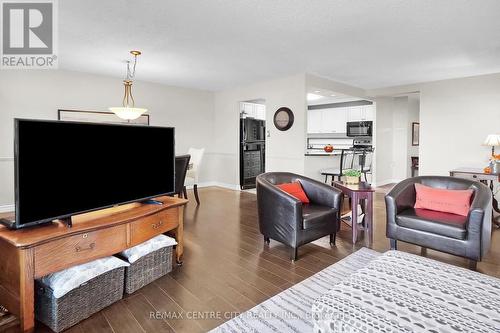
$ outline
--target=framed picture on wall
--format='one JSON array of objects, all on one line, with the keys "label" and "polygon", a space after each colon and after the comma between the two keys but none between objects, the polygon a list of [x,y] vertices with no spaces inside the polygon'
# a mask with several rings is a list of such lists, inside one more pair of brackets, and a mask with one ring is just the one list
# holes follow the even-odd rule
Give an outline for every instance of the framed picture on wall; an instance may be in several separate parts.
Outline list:
[{"label": "framed picture on wall", "polygon": [[419,146],[419,123],[417,122],[413,122],[412,125],[412,146]]},{"label": "framed picture on wall", "polygon": [[140,116],[140,117],[134,120],[127,121],[118,117],[112,112],[98,111],[72,110],[68,110],[58,109],[58,120],[68,121],[85,122],[99,123],[120,124],[132,124],[149,125],[150,121],[148,113]]}]

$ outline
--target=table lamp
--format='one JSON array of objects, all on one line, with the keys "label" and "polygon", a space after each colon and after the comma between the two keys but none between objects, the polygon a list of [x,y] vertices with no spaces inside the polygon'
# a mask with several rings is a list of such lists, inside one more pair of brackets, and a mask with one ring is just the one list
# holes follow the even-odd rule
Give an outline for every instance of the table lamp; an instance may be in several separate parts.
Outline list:
[{"label": "table lamp", "polygon": [[500,135],[494,134],[489,134],[483,144],[484,145],[491,146],[492,148],[492,157],[495,153],[495,146],[500,146]]}]

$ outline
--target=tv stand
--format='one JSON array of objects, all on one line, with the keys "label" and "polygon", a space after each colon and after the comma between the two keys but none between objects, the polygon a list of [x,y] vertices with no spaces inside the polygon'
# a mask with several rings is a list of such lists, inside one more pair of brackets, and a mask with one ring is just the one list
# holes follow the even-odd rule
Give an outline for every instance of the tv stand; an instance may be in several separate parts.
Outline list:
[{"label": "tv stand", "polygon": [[178,244],[175,249],[177,264],[182,264],[184,207],[189,200],[165,196],[156,198],[163,205],[146,205],[142,203],[133,203],[73,216],[69,222],[73,227],[68,228],[67,221],[58,220],[54,223],[17,230],[10,230],[0,225],[0,304],[19,318],[21,332],[33,332],[35,327],[34,308],[34,279],[77,265],[115,254],[144,242],[158,235],[168,233],[175,237]]}]

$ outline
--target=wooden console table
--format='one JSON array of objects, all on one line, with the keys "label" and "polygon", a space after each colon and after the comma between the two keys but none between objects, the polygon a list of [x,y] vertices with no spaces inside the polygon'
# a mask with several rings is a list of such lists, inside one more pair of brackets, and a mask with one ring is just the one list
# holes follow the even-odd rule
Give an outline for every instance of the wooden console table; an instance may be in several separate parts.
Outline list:
[{"label": "wooden console table", "polygon": [[[496,181],[500,182],[500,174],[485,173],[482,169],[478,168],[457,168],[449,172],[450,176],[468,179],[478,181],[490,186],[489,187],[493,194],[493,201],[492,205],[495,212],[500,213],[500,209],[499,204],[497,200],[494,195],[494,182]],[[493,222],[497,228],[500,228],[500,221],[492,215]]]},{"label": "wooden console table", "polygon": [[151,205],[134,203],[75,216],[73,218],[73,227],[69,228],[61,222],[18,230],[10,230],[0,226],[0,304],[19,317],[21,332],[34,332],[35,321],[34,314],[34,280],[51,273],[73,266],[118,253],[163,233],[172,232],[177,240],[176,259],[178,263],[182,264],[183,244],[183,211],[188,200],[170,197],[155,198],[164,205]]},{"label": "wooden console table", "polygon": [[339,189],[344,194],[351,198],[351,204],[352,216],[351,220],[352,226],[352,241],[354,246],[356,243],[359,229],[358,220],[358,205],[361,199],[366,200],[365,213],[365,235],[368,234],[368,241],[370,246],[373,242],[373,198],[374,188],[365,182],[361,182],[355,185],[350,185],[340,181],[333,181],[333,186]]}]

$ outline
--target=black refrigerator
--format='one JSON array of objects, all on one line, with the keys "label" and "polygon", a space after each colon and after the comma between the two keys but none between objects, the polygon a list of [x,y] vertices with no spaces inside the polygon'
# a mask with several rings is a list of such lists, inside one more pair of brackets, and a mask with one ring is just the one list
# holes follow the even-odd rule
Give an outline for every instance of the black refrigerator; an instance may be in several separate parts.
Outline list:
[{"label": "black refrigerator", "polygon": [[252,118],[242,118],[240,121],[240,183],[241,189],[248,189],[255,188],[256,176],[264,172],[265,172],[265,121]]}]

